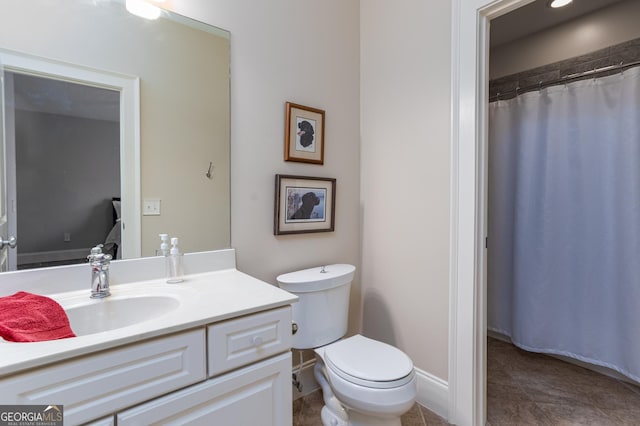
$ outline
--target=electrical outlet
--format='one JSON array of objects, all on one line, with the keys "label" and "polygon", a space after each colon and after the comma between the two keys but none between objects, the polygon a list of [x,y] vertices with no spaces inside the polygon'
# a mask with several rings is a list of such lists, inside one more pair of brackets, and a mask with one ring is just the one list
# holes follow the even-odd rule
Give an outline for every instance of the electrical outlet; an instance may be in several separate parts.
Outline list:
[{"label": "electrical outlet", "polygon": [[71,234],[68,232],[64,232],[64,242],[70,242],[71,240]]},{"label": "electrical outlet", "polygon": [[143,202],[143,215],[147,216],[150,215],[161,215],[160,210],[161,200],[157,199],[144,199]]}]

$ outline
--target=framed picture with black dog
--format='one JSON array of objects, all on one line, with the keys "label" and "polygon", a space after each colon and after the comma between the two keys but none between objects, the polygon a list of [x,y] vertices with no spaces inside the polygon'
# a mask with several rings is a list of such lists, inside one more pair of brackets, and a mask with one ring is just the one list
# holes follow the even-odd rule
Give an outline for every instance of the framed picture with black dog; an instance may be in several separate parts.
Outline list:
[{"label": "framed picture with black dog", "polygon": [[309,233],[320,232],[333,232],[335,225],[335,203],[336,179],[327,178],[285,175],[277,174],[275,178],[275,198],[274,235]]},{"label": "framed picture with black dog", "polygon": [[322,165],[324,162],[324,133],[325,111],[318,109],[289,102],[286,102],[285,141],[285,146],[284,161],[291,161],[318,164]]}]

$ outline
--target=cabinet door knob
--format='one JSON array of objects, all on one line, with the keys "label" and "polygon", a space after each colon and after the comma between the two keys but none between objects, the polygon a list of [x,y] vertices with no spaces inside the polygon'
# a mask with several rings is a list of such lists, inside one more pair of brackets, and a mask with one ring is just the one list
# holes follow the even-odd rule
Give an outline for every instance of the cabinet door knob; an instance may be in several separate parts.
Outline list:
[{"label": "cabinet door knob", "polygon": [[8,246],[10,248],[14,248],[17,246],[17,242],[16,237],[12,236],[10,236],[7,241],[1,238],[0,239],[0,249],[2,249],[6,246]]},{"label": "cabinet door knob", "polygon": [[254,346],[262,345],[263,341],[262,337],[258,336],[254,336],[252,339],[252,342]]}]

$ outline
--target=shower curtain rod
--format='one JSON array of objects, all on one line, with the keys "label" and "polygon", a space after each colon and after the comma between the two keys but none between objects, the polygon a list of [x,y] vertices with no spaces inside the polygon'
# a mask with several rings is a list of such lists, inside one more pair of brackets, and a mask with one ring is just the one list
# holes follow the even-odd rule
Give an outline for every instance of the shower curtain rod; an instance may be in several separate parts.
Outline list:
[{"label": "shower curtain rod", "polygon": [[544,88],[555,85],[562,84],[585,77],[591,76],[595,77],[602,73],[617,70],[624,70],[635,66],[640,65],[640,61],[635,61],[633,62],[616,64],[595,69],[583,72],[566,75],[558,79],[548,81],[522,87],[517,87],[514,89],[504,92],[499,92],[495,95],[490,97],[490,102],[497,100],[502,96],[507,96],[515,94],[516,96],[523,93]]}]

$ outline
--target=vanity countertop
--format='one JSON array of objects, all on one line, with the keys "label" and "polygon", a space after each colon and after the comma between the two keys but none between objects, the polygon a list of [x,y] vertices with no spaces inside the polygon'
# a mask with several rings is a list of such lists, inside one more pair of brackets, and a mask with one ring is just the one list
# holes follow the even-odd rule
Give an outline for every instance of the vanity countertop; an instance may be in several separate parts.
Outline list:
[{"label": "vanity countertop", "polygon": [[[78,356],[96,352],[155,337],[169,334],[245,315],[288,305],[297,301],[297,297],[275,286],[254,278],[235,269],[226,269],[213,272],[186,275],[184,282],[176,284],[167,284],[164,279],[158,279],[111,286],[112,299],[142,292],[148,295],[162,295],[163,291],[173,295],[181,302],[178,307],[152,319],[112,330],[65,339],[32,343],[16,343],[0,340],[0,378],[29,369]],[[64,307],[77,301],[89,299],[89,289],[85,289],[46,295],[61,303]],[[101,303],[102,300],[93,300],[89,303]]]}]

